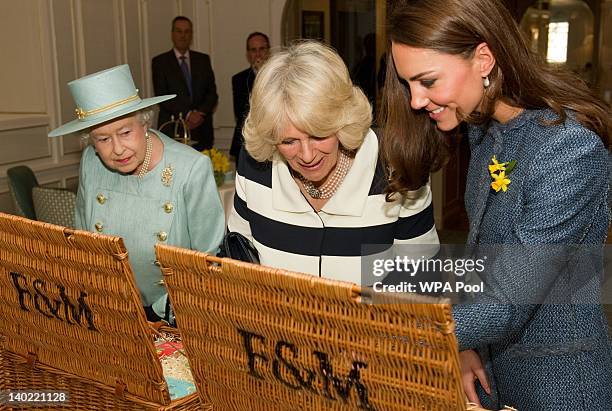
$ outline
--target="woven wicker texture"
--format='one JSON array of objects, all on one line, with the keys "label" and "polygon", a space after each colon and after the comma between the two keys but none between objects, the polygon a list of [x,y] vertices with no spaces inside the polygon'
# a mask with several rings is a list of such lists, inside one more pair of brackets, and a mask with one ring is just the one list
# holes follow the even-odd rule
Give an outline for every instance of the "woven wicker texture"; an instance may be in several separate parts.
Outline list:
[{"label": "woven wicker texture", "polygon": [[2,337],[2,360],[0,385],[4,388],[37,390],[52,389],[69,391],[70,409],[107,410],[114,409],[199,409],[199,400],[196,394],[171,403],[154,346],[151,330],[146,321],[122,239],[69,229],[0,213],[0,292],[3,302],[0,306],[0,333]]},{"label": "woven wicker texture", "polygon": [[67,227],[74,227],[74,218],[76,203],[76,194],[66,189],[43,187],[38,187],[32,188],[32,196],[37,220]]},{"label": "woven wicker texture", "polygon": [[177,317],[177,321],[199,392],[217,410],[403,410],[466,410],[465,396],[461,387],[457,345],[449,304],[431,299],[390,297],[381,304],[365,304],[361,289],[353,284],[327,280],[227,259],[222,259],[191,251],[157,244],[156,251]]}]

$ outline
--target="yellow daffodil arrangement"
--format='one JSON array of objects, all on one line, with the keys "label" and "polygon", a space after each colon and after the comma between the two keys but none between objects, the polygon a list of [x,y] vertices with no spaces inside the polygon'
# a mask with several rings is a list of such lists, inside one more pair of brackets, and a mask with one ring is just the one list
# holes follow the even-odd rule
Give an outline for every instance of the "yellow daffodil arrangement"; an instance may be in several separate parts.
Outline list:
[{"label": "yellow daffodil arrangement", "polygon": [[496,193],[500,191],[506,192],[511,181],[508,176],[514,169],[516,164],[516,160],[501,163],[497,160],[495,154],[492,158],[492,162],[488,166],[489,172],[492,178],[491,187]]},{"label": "yellow daffodil arrangement", "polygon": [[224,183],[225,174],[229,171],[230,165],[228,157],[222,152],[213,147],[213,148],[201,151],[203,152],[201,153],[210,157],[214,174],[216,184],[219,187]]}]

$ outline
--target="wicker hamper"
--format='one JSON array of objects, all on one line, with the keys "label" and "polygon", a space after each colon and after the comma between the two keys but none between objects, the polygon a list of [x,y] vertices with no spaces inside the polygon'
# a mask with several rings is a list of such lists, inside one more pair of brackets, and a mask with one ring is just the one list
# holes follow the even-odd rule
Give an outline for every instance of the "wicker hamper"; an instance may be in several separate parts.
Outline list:
[{"label": "wicker hamper", "polygon": [[147,323],[122,239],[74,230],[0,213],[0,292],[2,299],[0,306],[1,363],[0,368],[0,390],[62,391],[69,395],[65,404],[39,404],[46,408],[96,410],[193,410],[202,408],[197,393],[171,402],[154,345],[151,329]]},{"label": "wicker hamper", "polygon": [[391,296],[382,304],[366,304],[365,290],[352,284],[324,279],[207,255],[203,253],[157,244],[156,250],[197,387],[203,401],[211,404],[214,410],[368,410],[391,411],[422,410],[479,410],[467,404],[461,385],[458,351],[450,305],[444,301],[422,298],[405,299]]}]

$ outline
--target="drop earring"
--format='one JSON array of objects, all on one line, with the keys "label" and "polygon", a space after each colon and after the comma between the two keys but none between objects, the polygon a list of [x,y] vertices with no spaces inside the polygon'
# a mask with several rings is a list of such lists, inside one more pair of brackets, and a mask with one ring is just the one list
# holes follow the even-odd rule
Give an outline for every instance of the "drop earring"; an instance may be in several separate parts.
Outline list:
[{"label": "drop earring", "polygon": [[490,85],[490,81],[488,77],[489,76],[487,76],[483,78],[483,82],[484,88],[488,88]]}]

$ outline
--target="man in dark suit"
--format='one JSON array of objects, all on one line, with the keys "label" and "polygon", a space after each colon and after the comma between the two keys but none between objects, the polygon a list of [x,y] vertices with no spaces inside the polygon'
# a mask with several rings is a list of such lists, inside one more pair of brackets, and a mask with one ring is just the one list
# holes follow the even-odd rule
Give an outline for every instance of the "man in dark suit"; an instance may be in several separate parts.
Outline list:
[{"label": "man in dark suit", "polygon": [[193,147],[199,150],[211,148],[214,142],[213,125],[213,113],[218,100],[214,75],[209,56],[189,49],[193,35],[192,23],[187,17],[177,16],[172,23],[172,40],[174,48],[167,52],[154,57],[152,61],[152,74],[155,95],[177,94],[176,98],[160,103],[158,127],[170,120],[172,115],[176,120],[181,113],[191,131],[191,137],[198,143]]},{"label": "man in dark suit", "polygon": [[246,56],[249,63],[250,67],[236,74],[232,78],[233,104],[236,124],[230,150],[230,154],[238,162],[239,153],[243,143],[242,129],[244,122],[249,110],[249,97],[253,87],[256,73],[269,56],[269,52],[270,46],[268,36],[260,32],[253,32],[247,37],[246,46]]}]

